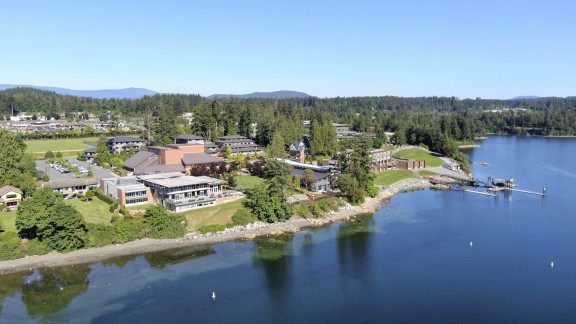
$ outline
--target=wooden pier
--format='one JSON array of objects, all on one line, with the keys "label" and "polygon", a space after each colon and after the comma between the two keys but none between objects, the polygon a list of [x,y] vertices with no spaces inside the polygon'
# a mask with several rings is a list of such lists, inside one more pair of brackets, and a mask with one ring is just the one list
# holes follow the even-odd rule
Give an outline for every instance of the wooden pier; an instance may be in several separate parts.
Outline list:
[{"label": "wooden pier", "polygon": [[499,196],[497,194],[493,194],[488,192],[479,191],[468,189],[463,189],[464,192],[468,192],[473,193],[485,195],[495,197]]},{"label": "wooden pier", "polygon": [[507,190],[521,192],[535,195],[546,196],[545,190],[544,188],[543,193],[534,192],[523,190],[510,188],[506,188]]}]

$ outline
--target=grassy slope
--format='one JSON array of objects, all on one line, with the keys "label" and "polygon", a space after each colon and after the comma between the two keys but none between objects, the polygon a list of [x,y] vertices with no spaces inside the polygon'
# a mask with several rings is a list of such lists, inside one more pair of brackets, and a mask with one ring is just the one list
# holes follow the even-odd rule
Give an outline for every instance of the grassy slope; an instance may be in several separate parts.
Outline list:
[{"label": "grassy slope", "polygon": [[0,212],[0,229],[4,230],[5,231],[11,231],[16,232],[15,224],[16,212]]},{"label": "grassy slope", "polygon": [[98,141],[98,137],[91,137],[89,138],[76,138],[60,139],[38,140],[32,140],[24,141],[27,146],[27,153],[40,152],[44,153],[49,150],[54,152],[59,151],[63,151],[74,150],[79,151],[94,147],[83,143],[84,142],[90,142],[95,143]]},{"label": "grassy slope", "polygon": [[435,176],[439,174],[431,171],[425,170],[422,170],[418,171],[418,173],[420,176]]},{"label": "grassy slope", "polygon": [[190,229],[197,229],[199,226],[211,224],[223,224],[232,223],[232,217],[237,210],[245,208],[243,205],[244,199],[240,199],[235,201],[215,206],[187,211],[182,213],[186,218]]},{"label": "grassy slope", "polygon": [[402,150],[394,154],[394,157],[409,159],[420,160],[425,160],[427,166],[434,167],[441,166],[443,163],[442,159],[435,156],[431,153],[427,151],[417,148],[412,148],[408,149]]},{"label": "grassy slope", "polygon": [[235,179],[237,184],[236,187],[239,188],[241,187],[243,191],[247,189],[251,189],[253,188],[264,181],[263,179],[255,176],[246,175],[244,176],[237,176]]},{"label": "grassy slope", "polygon": [[410,170],[395,170],[391,171],[384,171],[376,174],[375,181],[375,185],[388,186],[399,181],[410,178],[416,178],[415,174]]},{"label": "grassy slope", "polygon": [[78,199],[72,199],[64,201],[72,205],[83,215],[84,219],[87,223],[102,224],[109,224],[113,215],[113,214],[109,212],[109,205],[97,198],[95,196],[90,203],[85,203]]}]

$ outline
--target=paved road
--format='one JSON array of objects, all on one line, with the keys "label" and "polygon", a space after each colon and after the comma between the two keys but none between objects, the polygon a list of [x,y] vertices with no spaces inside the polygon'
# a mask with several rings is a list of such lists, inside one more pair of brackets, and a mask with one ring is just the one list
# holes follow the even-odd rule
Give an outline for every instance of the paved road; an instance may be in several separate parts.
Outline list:
[{"label": "paved road", "polygon": [[[55,169],[50,167],[46,161],[47,160],[35,160],[36,165],[36,169],[40,171],[47,172],[49,176],[50,180],[59,180],[72,179],[77,178],[73,173],[69,173],[65,174],[61,173]],[[103,168],[99,166],[94,166],[87,162],[78,161],[75,157],[69,157],[65,159],[72,163],[76,163],[82,166],[87,170],[90,164],[95,177],[99,179],[105,178],[118,177],[109,170]]]}]

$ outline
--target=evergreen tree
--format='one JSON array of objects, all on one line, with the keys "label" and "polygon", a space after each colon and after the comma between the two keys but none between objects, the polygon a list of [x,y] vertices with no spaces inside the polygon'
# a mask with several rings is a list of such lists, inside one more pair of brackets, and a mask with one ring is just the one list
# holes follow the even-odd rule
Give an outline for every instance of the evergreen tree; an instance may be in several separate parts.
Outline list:
[{"label": "evergreen tree", "polygon": [[281,136],[279,132],[276,132],[273,137],[272,141],[271,142],[266,149],[266,152],[269,158],[285,158],[286,156],[284,141],[283,137]]},{"label": "evergreen tree", "polygon": [[106,137],[102,134],[99,138],[97,142],[96,149],[96,154],[94,158],[98,165],[102,166],[106,163],[110,164],[111,154],[108,149],[107,145],[107,141]]},{"label": "evergreen tree", "polygon": [[163,146],[169,144],[173,144],[174,140],[177,135],[176,118],[173,108],[168,107],[160,111],[155,123],[154,128],[155,133],[154,138],[155,144]]},{"label": "evergreen tree", "polygon": [[37,175],[34,161],[31,155],[25,153],[26,146],[20,137],[14,135],[2,128],[0,128],[0,159],[0,187],[7,185],[15,186],[22,190],[25,195],[29,195],[35,190],[36,184],[34,179]]}]

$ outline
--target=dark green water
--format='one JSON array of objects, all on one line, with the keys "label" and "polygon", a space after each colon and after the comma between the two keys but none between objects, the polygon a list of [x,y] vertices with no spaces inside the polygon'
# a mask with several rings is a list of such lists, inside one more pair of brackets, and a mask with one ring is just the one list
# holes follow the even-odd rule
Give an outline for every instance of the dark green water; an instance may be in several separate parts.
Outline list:
[{"label": "dark green water", "polygon": [[[541,192],[543,184],[549,188],[547,198],[516,192],[495,198],[462,192],[423,190],[398,195],[385,204],[373,215],[363,215],[353,222],[336,224],[295,234],[247,242],[226,243],[204,248],[186,249],[112,260],[89,265],[0,276],[1,323],[45,322],[54,323],[281,323],[304,322],[340,323],[358,322],[371,323],[445,323],[576,322],[576,208],[575,182],[576,140],[511,137],[491,137],[483,142],[484,147],[468,151],[473,161],[490,163],[489,167],[473,166],[476,178],[514,178],[520,189]],[[214,304],[211,298],[213,290],[217,297]]]}]

